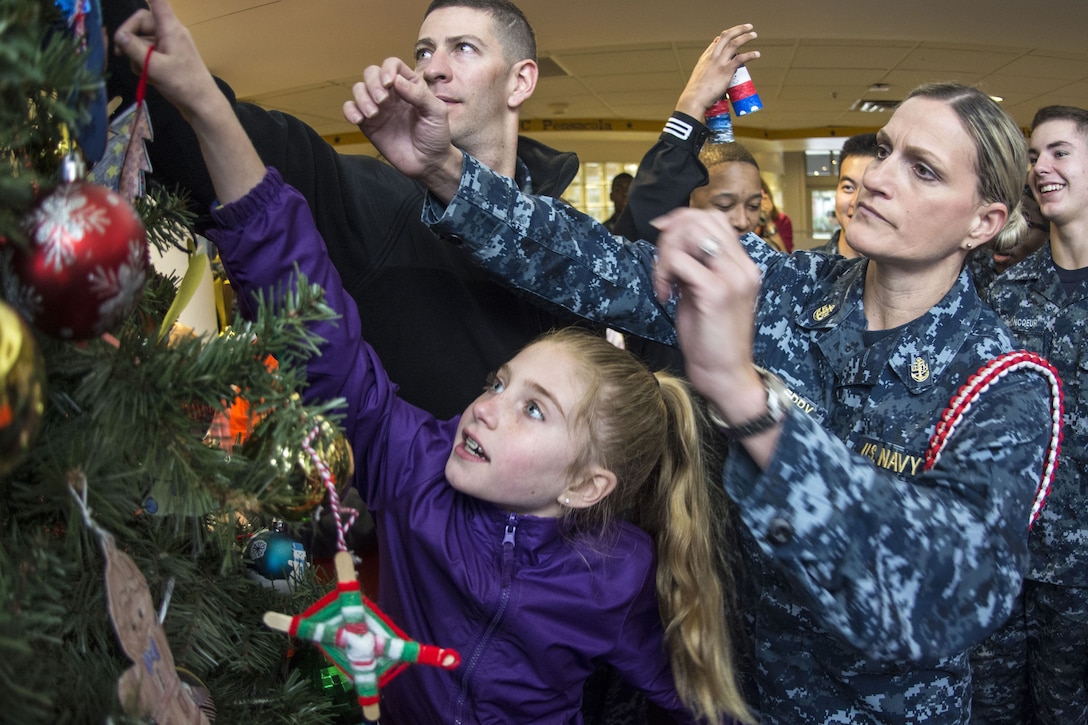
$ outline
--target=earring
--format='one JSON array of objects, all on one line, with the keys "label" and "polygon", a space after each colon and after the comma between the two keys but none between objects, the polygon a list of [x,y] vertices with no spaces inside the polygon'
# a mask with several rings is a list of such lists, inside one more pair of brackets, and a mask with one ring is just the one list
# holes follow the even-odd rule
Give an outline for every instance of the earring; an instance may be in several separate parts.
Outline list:
[{"label": "earring", "polygon": [[973,243],[969,242],[967,243],[966,244],[966,249],[969,250],[972,248],[972,244]]},{"label": "earring", "polygon": [[569,506],[570,504],[570,499],[569,497],[565,497],[563,503],[565,504],[563,505]]}]

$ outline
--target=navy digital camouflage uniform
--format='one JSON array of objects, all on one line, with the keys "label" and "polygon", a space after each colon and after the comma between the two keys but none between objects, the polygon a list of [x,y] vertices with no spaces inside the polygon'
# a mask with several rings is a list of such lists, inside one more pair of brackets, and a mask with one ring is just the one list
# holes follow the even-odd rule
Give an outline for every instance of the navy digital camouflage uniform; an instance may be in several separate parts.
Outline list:
[{"label": "navy digital camouflage uniform", "polygon": [[1029,536],[1030,567],[1024,584],[1024,622],[1011,621],[1001,634],[1015,638],[1023,626],[1027,633],[1029,678],[1036,723],[1088,723],[1088,402],[1081,393],[1088,378],[1088,283],[1082,281],[1071,294],[1064,290],[1048,243],[995,279],[989,293],[990,304],[1009,326],[1019,345],[1043,355],[1061,372],[1065,402],[1061,459],[1049,498]]},{"label": "navy digital camouflage uniform", "polygon": [[989,288],[998,274],[994,260],[992,245],[987,244],[968,253],[965,265],[975,284],[976,288],[984,299]]},{"label": "navy digital camouflage uniform", "polygon": [[[1007,330],[978,298],[966,273],[931,311],[872,345],[863,344],[866,321],[860,304],[867,261],[801,252],[784,256],[749,234],[741,241],[764,273],[754,352],[756,362],[780,375],[792,391],[797,409],[785,420],[771,464],[761,472],[739,444],[730,449],[722,481],[746,524],[743,540],[759,602],[748,614],[754,640],[759,696],[754,705],[764,723],[962,723],[968,719],[970,682],[966,651],[1007,617],[1027,562],[1027,523],[1048,436],[1048,392],[1043,379],[1026,371],[1007,374],[979,399],[931,472],[923,472],[924,454],[939,414],[953,394],[982,364],[1013,347]],[[519,288],[587,318],[659,342],[675,345],[674,302],[659,302],[652,293],[653,245],[614,238],[603,227],[559,200],[528,196],[466,155],[459,192],[444,210],[432,197],[424,207],[424,221],[471,253],[483,266]]]},{"label": "navy digital camouflage uniform", "polygon": [[828,241],[823,244],[813,248],[810,251],[831,255],[839,255],[838,244],[840,237],[845,231],[841,228],[836,230]]}]

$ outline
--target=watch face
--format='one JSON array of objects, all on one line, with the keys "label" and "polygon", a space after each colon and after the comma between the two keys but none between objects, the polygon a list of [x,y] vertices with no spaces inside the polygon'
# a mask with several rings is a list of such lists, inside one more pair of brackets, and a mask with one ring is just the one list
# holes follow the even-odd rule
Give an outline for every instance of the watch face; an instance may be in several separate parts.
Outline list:
[{"label": "watch face", "polygon": [[764,381],[767,386],[768,392],[768,405],[769,411],[775,416],[775,423],[782,419],[789,412],[793,405],[793,400],[788,389],[783,381],[777,376],[772,373],[764,371]]},{"label": "watch face", "polygon": [[788,389],[783,381],[772,373],[756,365],[756,369],[762,379],[767,395],[767,411],[737,425],[728,425],[713,408],[709,408],[710,419],[726,437],[736,440],[751,436],[769,429],[785,418],[793,404]]}]

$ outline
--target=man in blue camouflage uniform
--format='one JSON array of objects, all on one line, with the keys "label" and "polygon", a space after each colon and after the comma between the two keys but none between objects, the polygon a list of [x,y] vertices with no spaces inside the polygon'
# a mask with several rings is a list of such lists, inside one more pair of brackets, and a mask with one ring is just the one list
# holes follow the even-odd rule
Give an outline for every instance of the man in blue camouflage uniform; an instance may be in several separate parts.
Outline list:
[{"label": "man in blue camouflage uniform", "polygon": [[850,137],[845,141],[839,153],[838,180],[836,187],[834,216],[840,227],[833,234],[828,242],[814,249],[827,254],[837,254],[849,258],[858,254],[847,245],[845,231],[852,218],[865,170],[877,154],[876,138],[874,133],[861,133]]},{"label": "man in blue camouflage uniform", "polygon": [[[1041,213],[1051,221],[1050,243],[995,279],[989,301],[1010,327],[1020,345],[1047,357],[1059,370],[1064,381],[1065,407],[1061,462],[1048,500],[1029,537],[1031,564],[1024,583],[1024,611],[1002,631],[1009,637],[1026,628],[1027,662],[1020,661],[1018,682],[1027,681],[1031,700],[1024,722],[1076,724],[1088,723],[1088,411],[1081,393],[1081,383],[1088,378],[1088,225],[1088,110],[1054,106],[1040,109],[1032,123],[1029,184],[1039,202]],[[996,711],[978,712],[976,722],[1015,721]],[[992,679],[979,682],[983,688],[1008,686]],[[997,693],[985,693],[989,702],[1002,703]]]}]

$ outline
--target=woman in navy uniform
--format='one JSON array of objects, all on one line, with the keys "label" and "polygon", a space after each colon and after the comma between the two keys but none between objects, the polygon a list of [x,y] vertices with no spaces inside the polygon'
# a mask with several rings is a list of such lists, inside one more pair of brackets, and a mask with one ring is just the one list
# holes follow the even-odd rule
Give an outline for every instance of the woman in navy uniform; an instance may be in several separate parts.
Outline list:
[{"label": "woman in navy uniform", "polygon": [[[981,303],[963,267],[969,250],[991,242],[997,249],[1018,239],[1024,221],[1018,209],[1027,153],[1018,127],[993,101],[975,89],[952,84],[918,88],[879,133],[879,156],[865,175],[848,242],[864,256],[852,260],[810,253],[780,254],[749,233],[738,240],[722,214],[683,208],[660,219],[659,245],[624,241],[559,200],[523,194],[512,184],[442,141],[441,106],[410,82],[398,79],[369,101],[356,89],[357,120],[391,161],[425,182],[431,191],[423,219],[513,285],[601,324],[683,348],[689,377],[706,397],[731,445],[722,482],[745,523],[743,542],[758,603],[748,612],[756,659],[757,708],[762,723],[967,722],[971,683],[966,651],[1007,618],[1027,560],[1027,530],[1050,441],[1052,414],[1047,381],[1028,367],[1001,376],[977,399],[931,469],[924,463],[942,408],[980,367],[1014,347],[1006,327]],[[414,120],[385,123],[402,103],[414,107]]]}]

